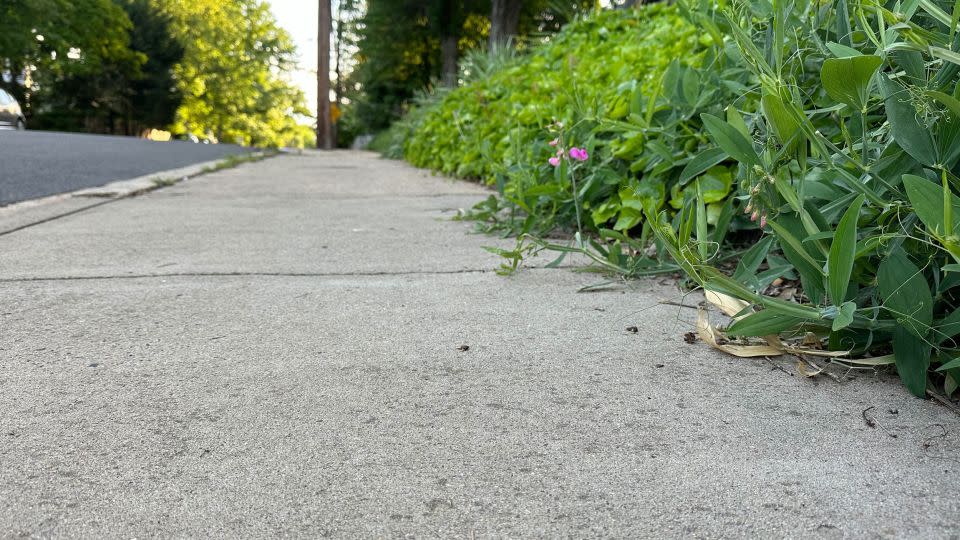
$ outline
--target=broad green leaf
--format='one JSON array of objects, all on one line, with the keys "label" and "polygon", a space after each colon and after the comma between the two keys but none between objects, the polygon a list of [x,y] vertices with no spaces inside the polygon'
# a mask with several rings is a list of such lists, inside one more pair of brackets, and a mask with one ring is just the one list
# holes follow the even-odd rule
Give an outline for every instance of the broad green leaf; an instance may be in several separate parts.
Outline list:
[{"label": "broad green leaf", "polygon": [[768,220],[768,223],[774,231],[782,247],[785,244],[791,248],[808,264],[818,269],[820,277],[824,275],[820,265],[807,251],[800,240],[789,231],[778,223],[773,220]]},{"label": "broad green leaf", "polygon": [[905,329],[918,338],[925,339],[929,333],[933,318],[933,300],[928,283],[920,271],[901,250],[896,250],[880,264],[877,275],[878,291],[884,306],[897,320],[898,328]]},{"label": "broad green leaf", "polygon": [[736,269],[732,278],[742,283],[747,276],[753,276],[767,255],[774,239],[771,235],[763,238],[755,244],[741,256]]},{"label": "broad green leaf", "polygon": [[734,197],[728,197],[723,205],[714,225],[714,228],[711,234],[711,241],[721,247],[728,231],[730,223],[734,215],[734,210],[733,205],[734,201]]},{"label": "broad green leaf", "polygon": [[797,136],[800,130],[800,126],[787,110],[780,96],[773,94],[765,94],[761,99],[762,109],[765,117],[773,128],[773,130],[782,145],[788,148],[788,151],[793,151],[799,144],[801,140]]},{"label": "broad green leaf", "polygon": [[960,118],[960,100],[948,94],[942,92],[930,90],[931,91],[927,91],[927,95],[934,98],[939,101],[944,105],[958,118]]},{"label": "broad green leaf", "polygon": [[796,235],[802,235],[804,231],[799,219],[789,216],[783,215],[777,218],[774,230],[778,238],[778,243],[786,258],[795,268],[800,276],[804,291],[814,305],[824,304],[826,295],[824,284],[823,263],[812,259],[806,250],[799,251],[792,246],[791,241],[777,233],[778,227],[796,240]]},{"label": "broad green leaf", "polygon": [[827,279],[830,296],[834,305],[839,306],[844,302],[851,276],[856,252],[857,224],[860,210],[864,200],[864,195],[859,195],[844,214],[837,226],[835,234],[831,243],[828,259],[828,270]]},{"label": "broad green leaf", "polygon": [[858,50],[839,43],[832,42],[828,42],[824,45],[838,58],[845,58],[859,56],[863,54]]},{"label": "broad green leaf", "polygon": [[693,178],[701,174],[716,165],[722,162],[727,156],[726,152],[719,148],[711,148],[702,151],[691,159],[683,169],[678,180],[679,184],[684,184]]},{"label": "broad green leaf", "polygon": [[687,103],[691,105],[695,105],[700,94],[700,82],[698,73],[693,69],[688,68],[684,72],[681,83],[682,94]]},{"label": "broad green leaf", "polygon": [[925,81],[926,77],[926,68],[923,56],[919,51],[913,50],[901,50],[891,54],[897,65],[904,70],[906,76],[916,81]]},{"label": "broad green leaf", "polygon": [[729,104],[725,109],[727,122],[738,130],[743,136],[749,140],[750,136],[750,133],[742,116],[735,106]]},{"label": "broad green leaf", "polygon": [[909,93],[897,83],[882,74],[879,78],[885,101],[885,107],[892,135],[897,144],[912,157],[925,166],[934,166],[938,161],[937,150],[929,129],[918,120],[918,114],[910,99]]},{"label": "broad green leaf", "polygon": [[832,325],[832,331],[836,332],[850,325],[853,321],[856,308],[856,304],[852,302],[844,302],[840,307]]},{"label": "broad green leaf", "polygon": [[744,164],[758,166],[762,165],[759,157],[750,141],[732,125],[714,116],[702,113],[701,118],[707,130],[715,142],[732,158]]},{"label": "broad green leaf", "polygon": [[851,29],[849,23],[849,13],[846,0],[838,0],[836,7],[836,27],[837,41],[848,47],[852,47],[852,42]]},{"label": "broad green leaf", "polygon": [[[922,177],[907,174],[902,177],[907,196],[913,206],[914,211],[923,223],[931,230],[941,235],[946,233],[944,198],[944,191],[941,185]],[[953,210],[953,231],[960,230],[960,198],[950,193]]]},{"label": "broad green leaf", "polygon": [[778,192],[791,207],[795,211],[799,213],[803,212],[797,192],[789,182],[785,174],[778,173],[774,177],[774,185]]},{"label": "broad green leaf", "polygon": [[893,332],[893,348],[896,366],[901,379],[908,390],[916,396],[923,398],[926,392],[927,372],[930,363],[931,347],[929,343],[913,334],[910,330],[904,327],[896,327]]},{"label": "broad green leaf", "polygon": [[943,344],[960,333],[960,307],[937,322],[933,327],[933,338],[938,344]]},{"label": "broad green leaf", "polygon": [[937,368],[936,371],[940,372],[956,368],[960,368],[960,357],[957,357],[946,363]]},{"label": "broad green leaf", "polygon": [[954,64],[960,65],[960,53],[955,52],[941,47],[931,46],[930,51],[931,55]]},{"label": "broad green leaf", "polygon": [[849,105],[859,111],[864,109],[868,98],[870,85],[874,75],[883,62],[879,56],[871,55],[865,55],[843,58],[829,58],[824,60],[821,69],[821,79],[824,89],[832,99]]},{"label": "broad green leaf", "polygon": [[671,205],[677,209],[681,208],[688,196],[703,199],[704,204],[708,204],[723,201],[730,192],[733,185],[733,176],[729,168],[722,166],[715,166],[701,175],[693,182],[684,187],[675,182],[671,190]]},{"label": "broad green leaf", "polygon": [[773,335],[787,330],[797,328],[807,320],[776,312],[768,308],[740,319],[725,330],[730,335],[747,337]]}]

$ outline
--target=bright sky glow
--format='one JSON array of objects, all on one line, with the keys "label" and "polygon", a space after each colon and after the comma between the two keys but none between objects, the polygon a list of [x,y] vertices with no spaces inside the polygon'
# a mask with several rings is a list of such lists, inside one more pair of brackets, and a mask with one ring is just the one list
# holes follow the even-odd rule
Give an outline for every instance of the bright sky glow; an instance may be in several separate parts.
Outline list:
[{"label": "bright sky glow", "polygon": [[278,24],[290,34],[297,48],[298,56],[298,63],[297,68],[290,76],[291,82],[303,90],[307,98],[307,104],[312,113],[315,114],[317,97],[316,90],[317,44],[316,36],[317,32],[318,4],[316,0],[268,0],[272,11],[277,20]]}]

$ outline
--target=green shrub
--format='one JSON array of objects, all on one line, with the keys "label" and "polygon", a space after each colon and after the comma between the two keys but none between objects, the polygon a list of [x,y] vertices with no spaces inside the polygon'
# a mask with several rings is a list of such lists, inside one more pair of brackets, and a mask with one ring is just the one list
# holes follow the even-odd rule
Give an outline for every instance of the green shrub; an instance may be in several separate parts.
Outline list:
[{"label": "green shrub", "polygon": [[[533,220],[510,224],[517,233],[533,227],[540,232],[574,225],[575,206],[570,187],[546,161],[555,150],[546,143],[557,135],[546,128],[551,125],[563,125],[568,142],[586,147],[594,157],[583,181],[581,199],[588,229],[617,225],[618,230],[628,230],[640,221],[641,210],[630,195],[623,205],[619,193],[631,193],[644,163],[637,163],[642,143],[632,125],[622,121],[647,114],[645,97],[659,87],[666,67],[672,66],[670,73],[681,75],[702,61],[709,39],[701,35],[672,6],[654,5],[637,10],[602,11],[576,21],[526,56],[500,58],[490,66],[482,66],[481,75],[447,95],[436,105],[414,111],[415,118],[406,118],[404,157],[415,165],[454,175],[477,179],[498,186],[508,205],[514,205]],[[698,126],[683,126],[689,133],[696,133]]]},{"label": "green shrub", "polygon": [[[928,0],[882,5],[867,1],[852,6],[841,0],[831,4],[798,1],[790,5],[757,3],[713,13],[709,4],[697,7],[735,44],[756,83],[750,93],[760,99],[746,126],[703,115],[716,149],[739,164],[736,172],[742,204],[758,220],[765,237],[744,254],[733,277],[717,269],[699,231],[706,229],[702,205],[690,205],[675,227],[652,207],[646,211],[657,235],[673,257],[701,287],[743,300],[748,306],[725,331],[731,337],[781,336],[764,340],[785,348],[801,343],[843,353],[849,363],[895,363],[903,383],[917,396],[926,395],[931,365],[944,375],[945,392],[953,393],[960,378],[960,265],[960,200],[954,193],[960,190],[960,101],[957,17]],[[802,302],[792,302],[763,294],[772,279],[794,271],[802,283]]]},{"label": "green shrub", "polygon": [[[789,354],[826,356],[851,365],[894,364],[908,390],[921,397],[938,385],[951,395],[960,381],[960,49],[960,8],[941,0],[913,0],[897,3],[796,0],[792,3],[757,1],[736,3],[687,0],[672,6],[645,7],[635,12],[605,12],[577,21],[546,45],[416,111],[397,133],[407,159],[418,165],[495,184],[500,194],[478,205],[470,216],[520,236],[516,250],[499,250],[514,269],[525,254],[541,248],[588,253],[602,268],[633,275],[680,268],[700,287],[726,296],[742,308],[722,334],[741,343],[757,342]],[[561,228],[578,229],[573,244],[525,243],[528,238]],[[575,145],[590,154],[589,162],[546,161],[556,153],[550,141],[556,139],[563,153]],[[797,279],[802,287],[792,300],[767,294],[776,279]],[[743,252],[743,239],[757,240]]]}]

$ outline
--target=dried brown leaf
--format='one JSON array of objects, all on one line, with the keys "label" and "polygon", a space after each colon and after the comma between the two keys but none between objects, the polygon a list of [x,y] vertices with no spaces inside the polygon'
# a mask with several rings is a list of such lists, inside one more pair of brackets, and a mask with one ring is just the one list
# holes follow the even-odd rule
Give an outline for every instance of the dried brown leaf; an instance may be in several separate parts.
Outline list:
[{"label": "dried brown leaf", "polygon": [[697,331],[700,339],[716,349],[741,358],[771,356],[778,356],[783,354],[784,350],[768,345],[740,345],[729,343],[723,333],[710,324],[706,311],[701,309],[698,314]]}]

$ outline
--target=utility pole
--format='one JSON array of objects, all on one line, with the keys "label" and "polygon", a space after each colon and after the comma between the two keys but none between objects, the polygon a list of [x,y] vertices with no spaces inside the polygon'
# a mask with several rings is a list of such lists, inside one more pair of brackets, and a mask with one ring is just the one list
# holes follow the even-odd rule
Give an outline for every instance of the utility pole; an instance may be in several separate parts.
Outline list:
[{"label": "utility pole", "polygon": [[[344,0],[337,0],[337,10],[334,53],[335,57],[334,72],[335,70],[335,87],[334,85],[335,103],[339,114],[342,113],[342,95],[343,91],[342,80],[342,71],[341,60],[343,44],[344,4]],[[338,140],[339,125],[337,121],[332,122],[332,131],[334,141]]]},{"label": "utility pole", "polygon": [[329,150],[333,148],[332,128],[330,102],[330,37],[332,28],[330,0],[319,0],[318,19],[318,58],[317,81],[317,129],[316,136],[317,148]]}]

